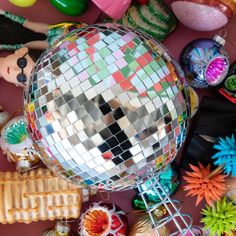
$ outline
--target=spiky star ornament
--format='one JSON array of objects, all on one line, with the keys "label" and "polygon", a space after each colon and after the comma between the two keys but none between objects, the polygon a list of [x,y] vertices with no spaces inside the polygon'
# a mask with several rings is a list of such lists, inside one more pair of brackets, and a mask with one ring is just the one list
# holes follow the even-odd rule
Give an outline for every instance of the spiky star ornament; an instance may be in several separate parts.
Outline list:
[{"label": "spiky star ornament", "polygon": [[224,171],[227,175],[231,174],[234,176],[236,176],[236,144],[234,135],[232,135],[230,139],[230,137],[223,138],[219,138],[219,143],[213,146],[218,151],[214,156],[213,154],[212,159],[214,159],[214,164],[219,166],[220,165],[224,165]]},{"label": "spiky star ornament", "polygon": [[206,206],[206,208],[202,210],[203,217],[201,221],[205,225],[204,229],[209,230],[209,236],[223,236],[221,235],[233,236],[235,235],[234,231],[236,230],[236,206],[235,204],[234,206],[232,202],[227,202],[226,198],[221,199],[223,200],[218,201],[214,204],[211,206]]},{"label": "spiky star ornament", "polygon": [[206,201],[208,205],[211,205],[213,202],[218,200],[225,194],[226,190],[225,180],[226,176],[222,174],[222,172],[221,168],[218,168],[213,171],[210,170],[210,166],[209,164],[206,168],[200,163],[199,162],[199,167],[193,165],[189,165],[192,171],[186,172],[187,176],[182,177],[186,180],[186,185],[183,187],[185,191],[188,191],[187,196],[197,196],[196,205],[196,206],[205,198]]}]

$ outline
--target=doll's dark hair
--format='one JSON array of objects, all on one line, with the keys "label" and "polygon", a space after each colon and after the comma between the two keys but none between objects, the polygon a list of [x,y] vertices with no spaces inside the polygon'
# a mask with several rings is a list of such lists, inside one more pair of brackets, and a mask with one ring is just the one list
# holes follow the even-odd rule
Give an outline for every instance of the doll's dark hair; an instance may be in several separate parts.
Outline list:
[{"label": "doll's dark hair", "polygon": [[39,59],[43,52],[43,50],[29,49],[28,50],[28,54],[35,63],[38,59]]},{"label": "doll's dark hair", "polygon": [[0,15],[0,45],[3,44],[11,45],[16,44],[24,44],[31,41],[42,40],[46,40],[47,36],[46,35],[42,33],[38,33],[33,31],[29,29],[24,27],[24,26],[17,22],[15,22],[7,18],[3,15]]}]

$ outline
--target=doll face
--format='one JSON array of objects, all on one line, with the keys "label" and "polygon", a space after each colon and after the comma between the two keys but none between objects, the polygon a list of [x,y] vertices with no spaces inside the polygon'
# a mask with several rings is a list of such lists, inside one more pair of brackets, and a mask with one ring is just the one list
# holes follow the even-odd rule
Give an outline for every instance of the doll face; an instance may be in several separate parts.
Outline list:
[{"label": "doll face", "polygon": [[[5,80],[18,86],[24,87],[27,82],[27,80],[30,76],[30,74],[35,64],[34,62],[28,54],[28,48],[22,48],[18,50],[17,50],[13,53],[1,59],[0,64],[0,74]],[[24,79],[26,79],[25,83]]]}]

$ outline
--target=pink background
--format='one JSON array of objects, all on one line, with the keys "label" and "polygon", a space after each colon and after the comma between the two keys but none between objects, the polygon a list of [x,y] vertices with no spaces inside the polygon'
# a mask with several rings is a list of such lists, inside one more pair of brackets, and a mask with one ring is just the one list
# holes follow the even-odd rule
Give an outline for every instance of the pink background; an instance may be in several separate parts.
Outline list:
[{"label": "pink background", "polygon": [[[54,23],[67,20],[75,21],[82,20],[88,23],[94,23],[101,12],[91,3],[87,12],[79,18],[77,17],[67,17],[56,10],[49,2],[49,0],[38,0],[34,6],[29,8],[20,8],[16,7],[5,0],[0,3],[2,10],[7,10],[16,14],[21,15],[32,20],[47,23]],[[186,44],[194,39],[206,37],[213,37],[216,32],[209,32],[205,33],[193,31],[185,27],[179,23],[177,29],[165,40],[164,44],[173,56],[177,59],[181,51]],[[40,236],[44,230],[54,227],[55,223],[47,221],[45,222],[41,221],[27,225],[25,224],[1,225],[0,223],[0,236],[12,236],[18,234],[26,236]],[[11,114],[23,105],[22,89],[16,87],[2,79],[0,79],[0,86],[1,90],[0,97],[0,104]],[[183,211],[188,212],[192,214],[194,223],[195,225],[199,224],[200,216],[200,210],[204,206],[204,202],[197,209],[194,205],[196,199],[185,197],[181,188],[175,196],[175,197],[183,201]],[[126,191],[128,192],[114,193],[110,194],[109,200],[119,205],[124,211],[129,212],[131,211],[131,200],[134,195],[134,191]],[[225,47],[229,54],[232,63],[236,58],[236,45],[231,44],[236,41],[235,24],[235,19],[224,28],[227,30],[226,45]],[[10,170],[11,171],[15,170],[15,165],[8,162],[0,151],[0,171]],[[129,217],[130,222],[134,221],[134,217]],[[93,201],[100,198],[99,196],[90,200]],[[206,91],[202,91],[201,94],[208,92]],[[167,4],[171,1],[166,0]],[[4,55],[2,51],[0,56]]]}]

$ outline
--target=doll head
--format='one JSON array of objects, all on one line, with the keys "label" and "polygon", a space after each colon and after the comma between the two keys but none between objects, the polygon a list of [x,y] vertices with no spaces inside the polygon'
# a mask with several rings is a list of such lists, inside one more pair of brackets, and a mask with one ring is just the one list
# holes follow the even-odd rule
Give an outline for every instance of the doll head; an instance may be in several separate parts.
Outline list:
[{"label": "doll head", "polygon": [[13,53],[5,57],[1,58],[0,59],[0,75],[7,81],[11,83],[13,83],[17,86],[25,87],[27,80],[30,76],[30,74],[35,64],[36,59],[32,55],[32,51],[25,47],[24,47],[17,50]]}]

